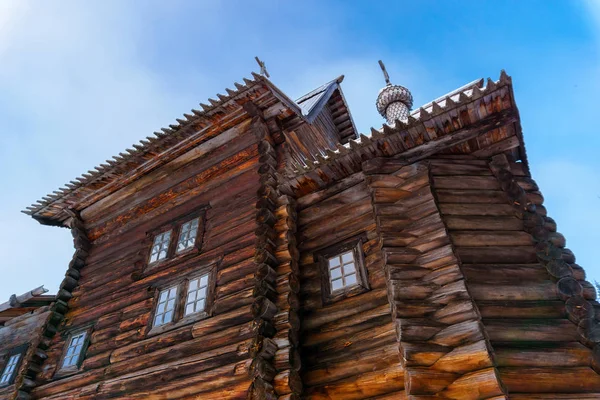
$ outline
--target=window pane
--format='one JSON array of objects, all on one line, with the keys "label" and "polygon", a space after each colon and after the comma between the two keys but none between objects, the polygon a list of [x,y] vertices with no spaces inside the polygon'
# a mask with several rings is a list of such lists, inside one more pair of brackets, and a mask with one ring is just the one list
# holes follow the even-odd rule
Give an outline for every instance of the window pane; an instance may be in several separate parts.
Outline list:
[{"label": "window pane", "polygon": [[340,278],[342,275],[341,268],[337,267],[339,268],[332,269],[331,272],[331,278],[333,279]]},{"label": "window pane", "polygon": [[199,223],[199,219],[198,218],[187,222],[182,225],[180,233],[177,244],[177,251],[179,252],[190,248],[194,246],[196,240],[198,227]]},{"label": "window pane", "polygon": [[167,296],[167,291],[164,291],[160,293],[159,298],[159,302],[166,302]]},{"label": "window pane", "polygon": [[343,266],[344,271],[344,275],[355,273],[356,271],[354,263],[350,263]]},{"label": "window pane", "polygon": [[347,252],[349,253],[346,253],[341,256],[342,258],[343,263],[345,263],[350,262],[354,260],[352,252]]},{"label": "window pane", "polygon": [[149,262],[153,262],[161,260],[167,257],[169,244],[170,243],[171,231],[169,231],[155,236],[149,260]]},{"label": "window pane", "polygon": [[187,315],[191,314],[195,312],[194,307],[194,303],[191,303],[186,306],[185,315]]},{"label": "window pane", "polygon": [[202,276],[200,280],[200,286],[203,287],[207,286],[208,284],[208,274],[203,276]]},{"label": "window pane", "polygon": [[189,282],[189,290],[193,290],[197,288],[198,288],[199,279],[194,279]]},{"label": "window pane", "polygon": [[155,313],[154,322],[154,326],[158,326],[167,323],[171,322],[173,317],[175,306],[177,294],[177,287],[175,286],[164,290],[159,293],[159,301],[156,308]]},{"label": "window pane", "polygon": [[191,303],[195,302],[196,298],[196,296],[197,292],[195,291],[188,293],[187,299],[186,303]]},{"label": "window pane", "polygon": [[341,279],[337,279],[332,281],[332,289],[333,291],[338,290],[342,288],[343,288],[343,284]]},{"label": "window pane", "polygon": [[0,384],[6,384],[10,382],[12,378],[14,372],[21,356],[21,354],[13,354],[9,359],[0,378]]},{"label": "window pane", "polygon": [[333,268],[340,265],[340,261],[339,257],[336,256],[336,257],[329,259],[329,267],[332,268]]},{"label": "window pane", "polygon": [[209,275],[205,274],[200,277],[193,280],[199,284],[199,287],[190,284],[188,291],[187,299],[186,304],[185,315],[204,311],[206,302],[208,279]]},{"label": "window pane", "polygon": [[352,274],[345,277],[345,282],[346,286],[348,286],[353,285],[357,283],[356,274]]}]

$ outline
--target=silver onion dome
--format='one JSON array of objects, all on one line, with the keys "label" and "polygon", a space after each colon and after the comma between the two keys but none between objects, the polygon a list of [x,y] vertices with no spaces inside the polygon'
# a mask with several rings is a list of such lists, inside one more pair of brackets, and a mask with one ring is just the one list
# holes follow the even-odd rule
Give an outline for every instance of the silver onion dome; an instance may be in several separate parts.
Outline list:
[{"label": "silver onion dome", "polygon": [[376,102],[376,106],[378,111],[386,120],[388,124],[394,124],[396,120],[405,121],[407,120],[413,103],[413,98],[411,93],[407,88],[400,85],[391,85],[386,69],[381,60],[379,62],[386,81],[386,86],[380,90]]}]

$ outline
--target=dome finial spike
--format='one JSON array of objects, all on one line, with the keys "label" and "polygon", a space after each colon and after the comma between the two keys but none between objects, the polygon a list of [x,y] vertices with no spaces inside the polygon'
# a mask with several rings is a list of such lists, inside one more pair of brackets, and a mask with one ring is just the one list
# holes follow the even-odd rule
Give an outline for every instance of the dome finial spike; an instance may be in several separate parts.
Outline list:
[{"label": "dome finial spike", "polygon": [[381,61],[383,60],[379,60],[378,62],[381,69],[384,75],[386,85],[391,85],[389,75],[383,62]]}]

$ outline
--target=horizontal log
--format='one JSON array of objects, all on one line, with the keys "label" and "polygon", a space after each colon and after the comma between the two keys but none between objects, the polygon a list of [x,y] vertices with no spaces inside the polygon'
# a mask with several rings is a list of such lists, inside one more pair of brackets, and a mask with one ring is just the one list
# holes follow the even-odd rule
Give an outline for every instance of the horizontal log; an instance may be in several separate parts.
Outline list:
[{"label": "horizontal log", "polygon": [[473,264],[482,263],[517,263],[521,264],[532,263],[538,261],[534,246],[522,246],[490,247],[457,247],[457,254],[463,263]]},{"label": "horizontal log", "polygon": [[[594,372],[591,368],[587,367],[562,368],[558,367],[548,368],[518,368],[498,368],[499,374],[503,382],[511,393],[581,393],[600,392],[600,376]],[[578,399],[582,397],[577,396]]]},{"label": "horizontal log", "polygon": [[533,239],[527,232],[501,231],[453,231],[450,235],[455,246],[473,247],[492,246],[533,246]]},{"label": "horizontal log", "polygon": [[445,216],[444,220],[449,230],[466,230],[489,231],[524,231],[523,221],[515,217],[500,217],[478,216]]},{"label": "horizontal log", "polygon": [[438,189],[466,189],[471,190],[475,189],[488,190],[500,190],[500,185],[496,178],[492,176],[488,177],[482,176],[461,176],[459,180],[454,177],[438,176],[434,176],[434,186]]},{"label": "horizontal log", "polygon": [[501,320],[492,319],[483,321],[489,337],[492,342],[573,342],[578,340],[579,336],[577,332],[577,328],[571,321],[564,319],[521,319]]},{"label": "horizontal log", "polygon": [[519,348],[497,347],[495,350],[495,360],[498,367],[578,367],[587,367],[591,365],[592,357],[590,349],[577,342],[569,342],[557,346],[542,348]]},{"label": "horizontal log", "polygon": [[514,207],[509,204],[488,204],[442,203],[439,206],[443,215],[460,215],[483,216],[516,216],[517,212]]}]

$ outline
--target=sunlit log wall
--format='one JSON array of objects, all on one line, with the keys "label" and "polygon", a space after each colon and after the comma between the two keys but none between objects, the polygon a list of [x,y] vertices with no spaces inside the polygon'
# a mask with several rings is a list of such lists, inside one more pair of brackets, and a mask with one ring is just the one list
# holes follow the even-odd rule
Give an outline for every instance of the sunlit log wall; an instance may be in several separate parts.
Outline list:
[{"label": "sunlit log wall", "polygon": [[[115,198],[109,207],[84,214],[92,244],[77,287],[73,292],[61,332],[90,323],[94,324],[90,344],[80,373],[59,379],[54,376],[67,338],[56,334],[48,351],[48,356],[33,394],[36,398],[144,398],[188,398],[194,396],[205,398],[245,398],[250,383],[249,370],[249,349],[255,335],[251,308],[255,284],[256,216],[257,190],[259,186],[259,155],[256,135],[250,132],[250,119],[230,128],[233,138],[209,153],[170,170],[158,171],[156,177],[132,197]],[[216,284],[212,317],[156,335],[148,335],[154,307],[155,288],[163,286],[176,276],[182,276],[216,264]],[[146,270],[150,242],[146,233],[203,206],[207,206],[202,250],[198,254],[175,263]]]}]

